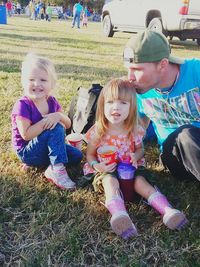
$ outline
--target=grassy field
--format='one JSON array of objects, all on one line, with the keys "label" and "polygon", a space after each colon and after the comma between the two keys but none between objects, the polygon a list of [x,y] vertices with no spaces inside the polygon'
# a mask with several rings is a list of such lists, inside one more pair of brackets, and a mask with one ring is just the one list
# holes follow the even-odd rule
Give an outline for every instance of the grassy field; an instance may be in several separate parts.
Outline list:
[{"label": "grassy field", "polygon": [[[70,21],[30,21],[28,18],[8,18],[8,25],[0,25],[0,169],[0,260],[3,253],[5,261],[0,266],[55,267],[105,266],[122,266],[131,267],[158,266],[195,267],[200,266],[200,219],[199,200],[200,184],[194,181],[181,183],[172,178],[168,173],[161,170],[158,165],[158,149],[156,145],[148,145],[146,151],[148,165],[152,172],[152,180],[168,197],[173,205],[184,211],[190,223],[180,232],[174,232],[167,229],[162,223],[161,217],[142,201],[128,205],[129,213],[138,228],[139,236],[126,241],[122,240],[113,234],[110,229],[108,212],[99,201],[103,201],[103,196],[99,196],[94,193],[91,186],[81,188],[74,192],[61,191],[45,180],[42,170],[32,169],[27,172],[21,171],[21,165],[11,148],[10,114],[13,104],[22,93],[20,82],[20,69],[22,61],[27,52],[34,51],[50,58],[55,63],[58,76],[57,96],[63,107],[67,111],[71,98],[76,92],[77,87],[81,86],[90,87],[91,83],[100,83],[104,85],[110,78],[126,75],[126,71],[122,63],[122,50],[131,34],[116,33],[114,38],[106,38],[102,36],[100,23],[90,23],[87,29],[72,29]],[[196,43],[191,41],[183,42],[176,40],[171,42],[173,54],[185,57],[200,57],[200,52]],[[81,174],[81,170],[69,170],[75,181]]]}]

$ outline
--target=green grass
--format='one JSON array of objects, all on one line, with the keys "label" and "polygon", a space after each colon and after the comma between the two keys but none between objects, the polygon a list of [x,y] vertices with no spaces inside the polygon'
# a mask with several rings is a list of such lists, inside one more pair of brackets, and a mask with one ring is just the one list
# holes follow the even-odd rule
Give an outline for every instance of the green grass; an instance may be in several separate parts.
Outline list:
[{"label": "green grass", "polygon": [[[93,83],[105,84],[110,78],[126,75],[126,71],[122,63],[122,52],[125,44],[131,35],[126,33],[116,33],[114,38],[103,38],[101,31],[101,25],[97,23],[89,23],[88,29],[71,29],[70,21],[58,21],[54,20],[50,23],[43,21],[30,21],[28,18],[8,18],[8,25],[0,25],[0,168],[0,252],[6,256],[4,266],[33,266],[38,267],[63,266],[67,267],[92,266],[125,266],[129,267],[158,266],[196,267],[200,265],[200,229],[199,192],[200,186],[198,182],[178,182],[167,173],[160,169],[158,163],[158,148],[155,144],[147,146],[146,151],[147,163],[152,172],[152,180],[168,197],[173,205],[185,212],[189,221],[188,226],[180,232],[174,232],[167,229],[163,225],[160,216],[142,201],[128,205],[129,213],[138,228],[139,236],[124,242],[113,234],[109,225],[109,213],[99,201],[103,201],[103,196],[99,196],[94,193],[91,186],[72,192],[61,191],[45,180],[42,170],[32,169],[27,173],[21,171],[21,165],[11,148],[10,114],[13,105],[22,93],[20,82],[20,73],[21,63],[26,53],[32,50],[50,58],[55,63],[58,76],[57,96],[63,107],[67,111],[71,98],[76,92],[77,87],[82,86],[88,87]],[[196,43],[191,41],[183,42],[176,40],[171,42],[173,54],[184,57],[200,57],[200,52]],[[81,170],[69,170],[75,180],[81,174]]]}]

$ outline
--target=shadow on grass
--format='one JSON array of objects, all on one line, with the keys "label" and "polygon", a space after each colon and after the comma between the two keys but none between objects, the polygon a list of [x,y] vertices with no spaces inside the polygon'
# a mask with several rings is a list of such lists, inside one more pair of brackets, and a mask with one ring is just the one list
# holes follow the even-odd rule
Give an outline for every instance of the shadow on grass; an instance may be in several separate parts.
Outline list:
[{"label": "shadow on grass", "polygon": [[8,73],[13,73],[20,72],[21,61],[12,59],[12,60],[7,61],[5,60],[0,59],[0,71],[2,71]]},{"label": "shadow on grass", "polygon": [[[73,78],[75,80],[79,80],[81,75],[81,80],[87,82],[91,81],[92,79],[96,80],[96,76],[101,77],[110,77],[111,73],[110,69],[103,66],[102,68],[96,67],[89,67],[85,66],[85,64],[83,61],[84,65],[78,65],[67,63],[69,64],[55,64],[58,75],[59,73],[59,78],[64,78],[69,79]],[[0,60],[0,66],[1,64],[0,71],[11,73],[20,72],[22,62],[19,60],[13,59],[6,62],[6,60]],[[125,73],[124,72],[116,70],[114,74],[117,77],[121,76]],[[27,54],[24,54],[24,58],[25,56]],[[90,75],[87,74],[89,73]]]},{"label": "shadow on grass", "polygon": [[199,50],[200,47],[198,46],[196,42],[187,40],[188,41],[172,40],[170,42],[171,48],[175,48],[179,50],[185,50],[186,48],[192,51],[196,51]]},{"label": "shadow on grass", "polygon": [[[86,81],[91,82],[91,80],[95,80],[95,82],[98,76],[100,80],[101,79],[103,79],[100,77],[109,78],[110,78],[111,74],[113,75],[113,74],[109,68],[101,67],[103,68],[95,67],[90,67],[79,65],[79,66],[71,64],[65,64],[63,65],[57,65],[58,69],[59,77],[62,78],[72,78],[77,81],[80,80],[80,76],[83,82]],[[114,74],[116,76],[114,77],[119,77],[123,75],[125,73],[124,72],[116,70]],[[69,72],[63,70],[68,69],[69,69]],[[103,81],[99,80],[100,83]],[[90,75],[87,74],[89,73]]]},{"label": "shadow on grass", "polygon": [[[75,48],[90,47],[91,45],[95,47],[97,47],[104,44],[103,43],[103,42],[96,41],[92,40],[92,41],[83,39],[83,42],[81,38],[75,38],[77,39],[65,37],[61,38],[57,37],[50,36],[52,37],[40,36],[28,36],[21,34],[16,34],[10,33],[12,34],[6,33],[1,33],[0,38],[4,39],[8,39],[24,41],[35,41],[42,42],[40,41],[51,42],[55,42],[60,44],[60,45],[64,44],[66,47]],[[108,43],[105,45],[110,46],[120,46],[116,43]],[[81,34],[80,37],[82,37]]]}]

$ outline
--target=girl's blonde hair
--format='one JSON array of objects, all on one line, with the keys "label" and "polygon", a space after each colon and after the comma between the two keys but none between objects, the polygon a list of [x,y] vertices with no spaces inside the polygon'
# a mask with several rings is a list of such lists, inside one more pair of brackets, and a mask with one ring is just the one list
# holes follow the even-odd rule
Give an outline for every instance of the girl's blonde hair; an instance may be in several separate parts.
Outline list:
[{"label": "girl's blonde hair", "polygon": [[57,80],[57,77],[54,64],[47,58],[37,55],[33,53],[28,53],[24,61],[22,62],[21,75],[21,81],[23,88],[27,79],[28,72],[32,69],[36,67],[47,72],[49,79],[50,77],[51,86],[51,90],[55,88]]},{"label": "girl's blonde hair", "polygon": [[105,135],[106,131],[108,128],[108,121],[105,116],[104,111],[104,106],[106,101],[121,100],[130,102],[130,107],[129,114],[125,121],[124,122],[124,127],[127,131],[129,137],[136,128],[137,126],[137,106],[135,88],[134,89],[130,82],[119,78],[115,78],[108,82],[102,90],[99,96],[99,97],[97,105],[96,120],[97,130],[97,137],[100,138],[104,135]]}]

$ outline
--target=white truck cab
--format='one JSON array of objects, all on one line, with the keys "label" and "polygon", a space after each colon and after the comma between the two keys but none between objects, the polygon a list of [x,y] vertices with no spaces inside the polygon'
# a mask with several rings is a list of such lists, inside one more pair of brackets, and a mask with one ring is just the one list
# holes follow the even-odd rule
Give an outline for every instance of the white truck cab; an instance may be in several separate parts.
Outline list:
[{"label": "white truck cab", "polygon": [[103,29],[104,35],[108,37],[112,37],[116,31],[133,32],[137,32],[146,28],[148,28],[160,31],[171,38],[174,36],[178,37],[180,40],[191,39],[196,39],[199,46],[200,44],[200,0],[110,0],[105,2],[102,13]]}]

